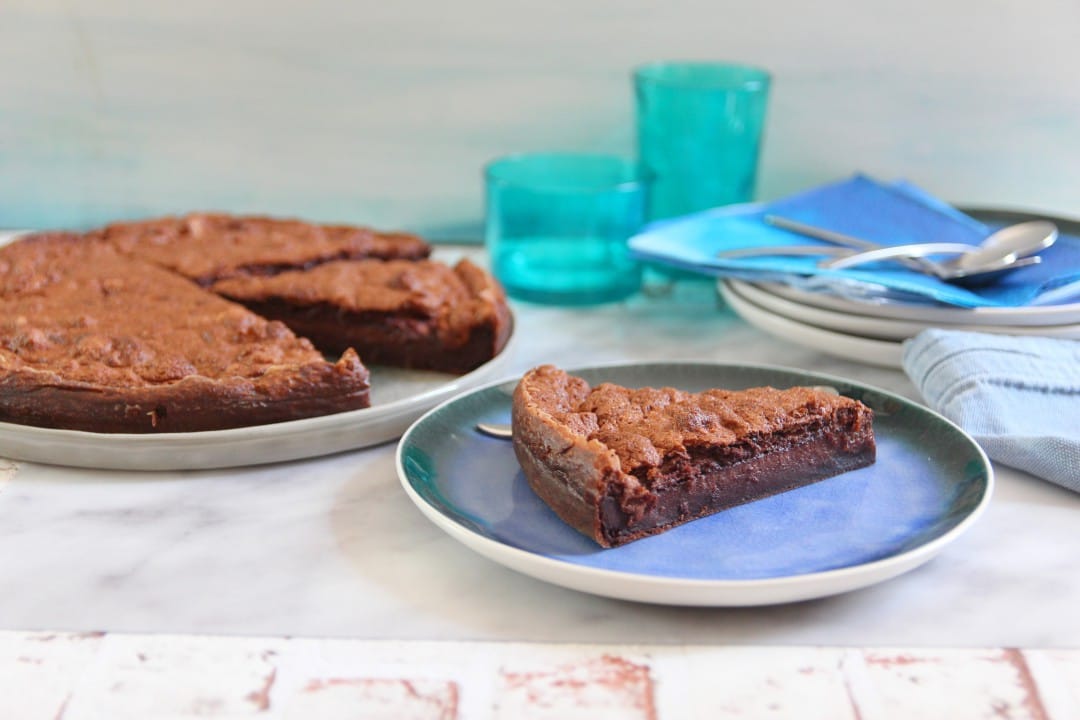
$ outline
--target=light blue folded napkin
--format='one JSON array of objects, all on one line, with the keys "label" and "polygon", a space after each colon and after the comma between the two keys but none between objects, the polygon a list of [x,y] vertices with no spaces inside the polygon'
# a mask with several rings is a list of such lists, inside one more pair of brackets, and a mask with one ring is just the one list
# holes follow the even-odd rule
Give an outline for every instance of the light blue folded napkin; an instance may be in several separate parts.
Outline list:
[{"label": "light blue folded napkin", "polygon": [[903,367],[929,406],[967,430],[992,459],[1080,492],[1080,341],[1040,337],[1026,337],[929,329],[904,343]]},{"label": "light blue folded napkin", "polygon": [[886,245],[922,242],[979,243],[996,228],[984,225],[906,181],[884,184],[860,174],[851,178],[769,203],[730,206],[653,224],[629,241],[632,253],[639,259],[659,262],[710,275],[798,283],[799,279],[810,278],[822,282],[863,286],[871,294],[885,290],[963,307],[1029,305],[1045,293],[1080,281],[1080,238],[1063,234],[1056,244],[1042,253],[1043,263],[1018,269],[989,285],[973,288],[947,283],[892,262],[841,270],[823,270],[815,266],[821,257],[772,256],[716,258],[719,251],[748,247],[828,244],[768,225],[762,218],[768,213]]}]

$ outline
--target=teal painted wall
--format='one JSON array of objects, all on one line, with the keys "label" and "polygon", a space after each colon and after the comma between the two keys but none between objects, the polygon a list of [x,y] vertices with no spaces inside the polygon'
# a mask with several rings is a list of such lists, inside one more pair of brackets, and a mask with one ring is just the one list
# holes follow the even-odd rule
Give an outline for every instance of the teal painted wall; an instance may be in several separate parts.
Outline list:
[{"label": "teal painted wall", "polygon": [[207,209],[294,215],[418,230],[437,238],[477,238],[482,214],[480,167],[495,155],[528,149],[580,149],[632,153],[631,67],[648,59],[681,57],[738,59],[769,67],[776,75],[759,193],[775,196],[861,169],[884,177],[905,176],[954,201],[1026,207],[1080,215],[1080,42],[1080,5],[1070,0],[878,3],[843,0],[795,3],[616,0],[335,2],[182,2],[0,0],[0,227],[83,227],[118,218]]}]

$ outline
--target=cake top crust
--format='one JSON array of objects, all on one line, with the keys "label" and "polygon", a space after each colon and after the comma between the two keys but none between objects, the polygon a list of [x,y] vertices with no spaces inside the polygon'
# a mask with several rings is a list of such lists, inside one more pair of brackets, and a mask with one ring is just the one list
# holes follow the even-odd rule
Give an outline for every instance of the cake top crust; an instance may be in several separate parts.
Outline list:
[{"label": "cake top crust", "polygon": [[591,388],[587,382],[551,365],[546,365],[531,370],[522,378],[522,395],[534,410],[547,414],[573,440],[598,442],[615,453],[624,472],[631,472],[638,467],[659,465],[666,456],[685,453],[692,447],[731,445],[779,431],[790,430],[820,421],[845,408],[862,408],[858,401],[815,388],[797,387],[786,389],[763,387],[740,390],[711,389],[696,394],[669,388],[628,388],[608,383]]},{"label": "cake top crust", "polygon": [[337,259],[371,258],[390,259],[420,259],[430,255],[430,245],[418,237],[404,233],[384,233],[361,227],[316,224],[297,220],[207,213],[112,224],[87,233],[87,237],[110,245],[124,253],[138,257],[178,273],[203,285],[225,278],[252,275],[267,275],[294,268],[304,268]]},{"label": "cake top crust", "polygon": [[165,385],[193,376],[214,380],[241,381],[258,378],[278,368],[327,362],[306,339],[298,338],[281,323],[266,320],[240,306],[205,291],[184,278],[76,235],[53,234],[31,237],[0,248],[0,371],[37,373],[55,378],[51,382],[133,389]]},{"label": "cake top crust", "polygon": [[361,314],[370,313],[403,314],[411,318],[429,320],[441,336],[461,332],[461,343],[467,339],[468,330],[480,322],[493,316],[502,300],[502,291],[489,275],[468,260],[462,260],[452,267],[436,261],[364,260],[330,262],[307,270],[286,272],[270,277],[233,278],[215,283],[212,288],[215,292],[245,303],[279,300],[297,306],[328,304],[345,312]]}]

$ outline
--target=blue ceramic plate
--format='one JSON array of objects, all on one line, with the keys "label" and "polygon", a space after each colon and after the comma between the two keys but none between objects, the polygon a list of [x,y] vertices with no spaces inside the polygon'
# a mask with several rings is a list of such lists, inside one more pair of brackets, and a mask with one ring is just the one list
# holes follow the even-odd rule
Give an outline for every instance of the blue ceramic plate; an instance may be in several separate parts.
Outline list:
[{"label": "blue ceramic plate", "polygon": [[970,437],[944,417],[899,396],[839,378],[776,367],[667,363],[588,368],[572,371],[593,383],[608,381],[632,387],[671,386],[694,392],[715,386],[736,389],[757,386],[829,385],[874,408],[878,455],[876,464],[783,494],[737,507],[618,548],[604,550],[563,523],[528,487],[509,442],[484,436],[475,430],[476,422],[509,423],[511,396],[516,380],[489,385],[456,397],[426,414],[405,433],[398,448],[397,469],[406,492],[429,519],[468,547],[515,570],[573,589],[617,598],[678,605],[761,605],[820,597],[858,588],[898,575],[930,559],[976,520],[990,499],[993,472],[985,455]]}]

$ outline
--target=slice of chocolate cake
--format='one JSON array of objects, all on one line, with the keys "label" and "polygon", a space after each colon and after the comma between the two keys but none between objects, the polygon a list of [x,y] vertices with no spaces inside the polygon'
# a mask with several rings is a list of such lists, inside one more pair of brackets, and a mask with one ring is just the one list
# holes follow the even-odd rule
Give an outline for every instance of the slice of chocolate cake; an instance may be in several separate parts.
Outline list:
[{"label": "slice of chocolate cake", "polygon": [[438,261],[334,261],[303,271],[286,272],[270,277],[233,278],[212,284],[211,290],[246,306],[264,317],[279,320],[326,352],[339,353],[352,346],[367,364],[464,373],[493,358],[505,346],[511,330],[510,312],[502,289],[490,274],[465,259],[451,267]]},{"label": "slice of chocolate cake", "polygon": [[430,255],[431,247],[419,237],[402,233],[384,233],[361,227],[316,224],[297,220],[218,214],[197,213],[181,217],[171,217],[112,224],[87,234],[90,239],[103,241],[124,253],[176,272],[204,286],[224,278],[273,275],[286,270],[304,269],[333,260],[373,258],[384,259],[422,259]]},{"label": "slice of chocolate cake", "polygon": [[79,236],[58,234],[30,237],[0,249],[0,421],[97,432],[171,432],[209,430],[278,422],[369,406],[368,372],[353,352],[347,352],[336,362],[328,362],[306,339],[298,338],[281,323],[266,320],[237,305],[202,289],[183,277]]},{"label": "slice of chocolate cake", "polygon": [[876,449],[872,426],[872,411],[861,402],[813,388],[798,387],[782,390],[766,387],[737,391],[715,389],[693,394],[670,388],[631,389],[607,383],[591,388],[585,381],[549,365],[527,372],[514,391],[512,410],[514,450],[531,487],[565,522],[605,547],[618,546],[730,507],[803,486],[874,462]]}]

